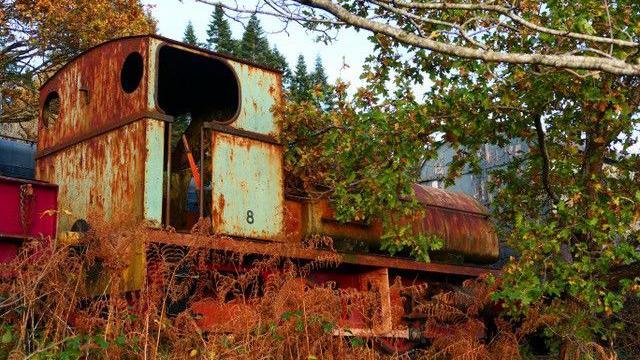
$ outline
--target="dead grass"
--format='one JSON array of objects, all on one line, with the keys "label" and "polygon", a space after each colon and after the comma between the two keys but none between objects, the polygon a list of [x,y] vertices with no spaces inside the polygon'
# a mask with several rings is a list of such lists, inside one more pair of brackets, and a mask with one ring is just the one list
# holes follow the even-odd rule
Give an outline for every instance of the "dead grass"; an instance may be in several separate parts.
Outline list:
[{"label": "dead grass", "polygon": [[[433,335],[431,345],[408,355],[384,355],[377,350],[373,339],[334,336],[344,311],[359,312],[369,327],[381,321],[379,308],[380,300],[376,289],[366,292],[336,289],[332,284],[314,285],[305,280],[310,272],[338,265],[336,255],[301,264],[281,257],[257,258],[241,254],[220,254],[190,246],[164,245],[149,242],[147,231],[141,227],[116,227],[97,224],[93,227],[80,245],[64,245],[43,241],[28,242],[15,262],[0,266],[0,358],[19,359],[291,359],[418,359],[493,360],[520,359],[519,344],[524,337],[552,319],[533,316],[516,331],[507,321],[498,322],[498,333],[489,341],[481,341],[476,334],[486,331],[485,324],[479,320],[479,312],[489,304],[492,288],[482,282],[468,281],[462,290],[426,296],[425,288],[401,289],[415,292],[415,307],[427,315],[425,322],[434,326],[445,323],[453,330],[444,336]],[[199,311],[207,306],[217,306],[221,315],[212,326],[206,327]],[[131,261],[140,250],[146,253],[146,265],[137,271]],[[127,273],[143,275],[142,288],[130,292],[131,280]],[[310,239],[306,246],[332,248],[329,238]],[[193,229],[195,235],[206,236],[207,224],[200,224]],[[391,315],[395,324],[400,321],[404,309],[394,308]]]}]

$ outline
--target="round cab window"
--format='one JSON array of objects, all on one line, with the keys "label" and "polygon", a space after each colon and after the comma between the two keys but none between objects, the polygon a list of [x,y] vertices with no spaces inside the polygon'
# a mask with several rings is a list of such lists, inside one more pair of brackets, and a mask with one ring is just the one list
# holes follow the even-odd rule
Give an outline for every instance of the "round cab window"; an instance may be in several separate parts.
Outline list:
[{"label": "round cab window", "polygon": [[47,127],[49,127],[53,125],[59,116],[61,108],[61,101],[60,97],[58,93],[54,91],[48,94],[46,98],[42,109],[44,125]]},{"label": "round cab window", "polygon": [[126,93],[131,93],[137,89],[141,81],[143,74],[143,59],[141,55],[137,52],[133,52],[127,56],[123,64],[121,72],[121,85],[123,89]]}]

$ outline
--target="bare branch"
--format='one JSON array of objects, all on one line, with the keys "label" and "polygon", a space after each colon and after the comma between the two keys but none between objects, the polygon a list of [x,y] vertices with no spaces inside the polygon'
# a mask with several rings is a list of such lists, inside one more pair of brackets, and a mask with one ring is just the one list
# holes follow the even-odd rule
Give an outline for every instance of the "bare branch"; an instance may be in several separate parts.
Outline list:
[{"label": "bare branch", "polygon": [[[225,9],[235,13],[246,14],[260,14],[275,17],[283,20],[294,21],[301,23],[315,23],[333,25],[346,25],[342,22],[322,17],[310,17],[292,13],[286,5],[278,7],[278,10],[270,11],[256,7],[251,9],[238,6],[230,6],[220,1],[206,0],[196,0],[194,1],[213,6],[220,6]],[[275,4],[269,2],[270,7],[274,8]]]},{"label": "bare branch", "polygon": [[404,16],[410,19],[420,21],[437,25],[441,25],[449,27],[456,29],[461,36],[468,42],[478,47],[486,50],[487,48],[485,45],[478,42],[469,36],[463,28],[463,27],[457,24],[452,23],[440,20],[433,19],[416,15],[393,7],[378,1],[372,0],[371,2],[389,11],[398,15]]}]

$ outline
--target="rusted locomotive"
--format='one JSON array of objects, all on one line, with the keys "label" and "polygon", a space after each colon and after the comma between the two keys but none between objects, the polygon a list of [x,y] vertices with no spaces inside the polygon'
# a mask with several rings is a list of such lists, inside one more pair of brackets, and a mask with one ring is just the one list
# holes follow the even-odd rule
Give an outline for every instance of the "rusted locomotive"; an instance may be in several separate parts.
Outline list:
[{"label": "rusted locomotive", "polygon": [[[340,223],[336,221],[329,201],[301,199],[285,193],[283,175],[283,146],[278,142],[279,126],[270,109],[282,99],[281,74],[277,71],[242,60],[196,48],[157,36],[137,36],[113,40],[88,50],[58,70],[41,88],[39,131],[36,160],[36,179],[58,185],[57,206],[71,213],[74,217],[59,217],[57,225],[57,236],[67,236],[92,219],[146,224],[152,242],[183,246],[197,246],[220,252],[241,252],[256,255],[284,256],[301,261],[310,261],[331,252],[325,249],[302,246],[303,240],[313,235],[327,235],[342,244],[337,267],[318,270],[309,275],[309,281],[322,282],[333,281],[338,288],[368,289],[373,285],[380,290],[382,314],[399,299],[388,290],[395,278],[407,286],[433,281],[456,283],[494,270],[485,265],[496,260],[499,254],[498,241],[485,208],[468,196],[419,185],[413,186],[417,197],[426,209],[426,217],[413,225],[419,231],[440,236],[446,241],[442,253],[458,260],[455,264],[440,262],[424,263],[401,257],[386,256],[375,251],[382,234],[381,223]],[[366,330],[382,338],[410,339],[409,320],[400,325],[385,321],[371,329],[361,329],[355,319],[346,316],[344,326],[351,328],[350,334]],[[188,231],[201,218],[210,218],[210,233],[224,236],[208,242]],[[196,307],[201,313],[203,326],[216,320],[222,305],[200,303]],[[144,271],[132,271],[126,290],[135,291],[144,279]],[[161,228],[174,227],[177,231],[169,235]],[[137,270],[147,260],[141,254]]]}]

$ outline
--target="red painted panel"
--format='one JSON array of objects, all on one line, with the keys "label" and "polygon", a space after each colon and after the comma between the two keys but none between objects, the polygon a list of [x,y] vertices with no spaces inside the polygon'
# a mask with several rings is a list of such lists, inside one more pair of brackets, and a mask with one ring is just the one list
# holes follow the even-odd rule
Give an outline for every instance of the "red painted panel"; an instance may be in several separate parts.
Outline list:
[{"label": "red painted panel", "polygon": [[18,243],[9,241],[4,241],[0,240],[0,264],[8,263],[17,256],[19,245]]},{"label": "red painted panel", "polygon": [[52,210],[57,210],[57,186],[48,183],[4,177],[0,177],[0,238],[9,238],[20,239],[25,238],[56,237],[57,214]]}]

